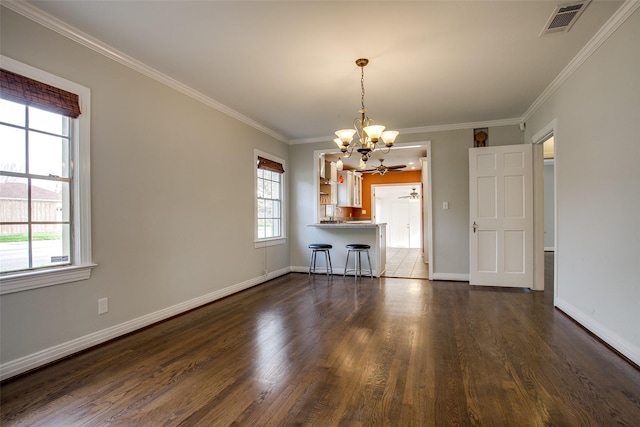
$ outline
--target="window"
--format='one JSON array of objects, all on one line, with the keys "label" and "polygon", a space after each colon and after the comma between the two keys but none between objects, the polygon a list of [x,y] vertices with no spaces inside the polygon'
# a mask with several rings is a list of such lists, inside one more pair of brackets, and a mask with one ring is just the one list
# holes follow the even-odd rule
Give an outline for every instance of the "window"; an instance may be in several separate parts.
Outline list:
[{"label": "window", "polygon": [[256,150],[256,227],[255,231],[256,241],[265,241],[270,240],[275,241],[285,238],[284,229],[283,210],[284,180],[284,161]]},{"label": "window", "polygon": [[0,99],[0,248],[0,294],[14,292],[89,278],[91,268],[89,166],[89,89],[2,56]]}]

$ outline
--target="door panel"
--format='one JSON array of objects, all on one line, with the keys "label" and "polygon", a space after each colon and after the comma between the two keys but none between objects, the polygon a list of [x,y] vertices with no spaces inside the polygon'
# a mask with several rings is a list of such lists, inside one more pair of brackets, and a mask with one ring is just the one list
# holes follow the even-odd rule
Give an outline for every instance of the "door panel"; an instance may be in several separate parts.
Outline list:
[{"label": "door panel", "polygon": [[533,213],[532,150],[529,144],[507,146],[475,148],[470,149],[470,284],[479,285],[526,287],[533,287]]}]

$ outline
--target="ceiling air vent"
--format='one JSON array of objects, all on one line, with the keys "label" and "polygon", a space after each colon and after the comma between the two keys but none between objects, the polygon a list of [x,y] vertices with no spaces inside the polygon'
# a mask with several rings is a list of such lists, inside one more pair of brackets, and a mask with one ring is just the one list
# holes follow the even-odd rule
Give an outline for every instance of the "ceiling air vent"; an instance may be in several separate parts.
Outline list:
[{"label": "ceiling air vent", "polygon": [[589,4],[591,0],[585,0],[569,3],[567,3],[557,6],[549,19],[540,35],[569,31],[578,18]]}]

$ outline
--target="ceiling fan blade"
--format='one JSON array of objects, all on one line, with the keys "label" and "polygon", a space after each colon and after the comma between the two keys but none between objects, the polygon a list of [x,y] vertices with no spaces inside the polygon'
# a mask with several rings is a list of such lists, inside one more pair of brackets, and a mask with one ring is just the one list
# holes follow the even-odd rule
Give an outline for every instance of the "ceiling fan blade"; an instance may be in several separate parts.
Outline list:
[{"label": "ceiling fan blade", "polygon": [[386,168],[390,170],[397,169],[405,168],[407,166],[405,165],[397,165],[393,166],[386,166]]}]

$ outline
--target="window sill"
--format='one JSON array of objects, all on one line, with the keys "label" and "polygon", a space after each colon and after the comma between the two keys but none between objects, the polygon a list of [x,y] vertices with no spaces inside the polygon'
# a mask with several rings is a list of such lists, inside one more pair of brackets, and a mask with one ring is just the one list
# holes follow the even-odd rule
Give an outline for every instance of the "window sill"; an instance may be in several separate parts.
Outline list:
[{"label": "window sill", "polygon": [[258,240],[254,241],[254,247],[257,248],[261,248],[265,247],[272,246],[284,245],[286,242],[286,237],[279,237],[281,238],[266,239]]},{"label": "window sill", "polygon": [[87,265],[63,267],[15,274],[0,277],[0,295],[18,292],[39,288],[90,279],[91,270],[97,264],[87,264]]}]

